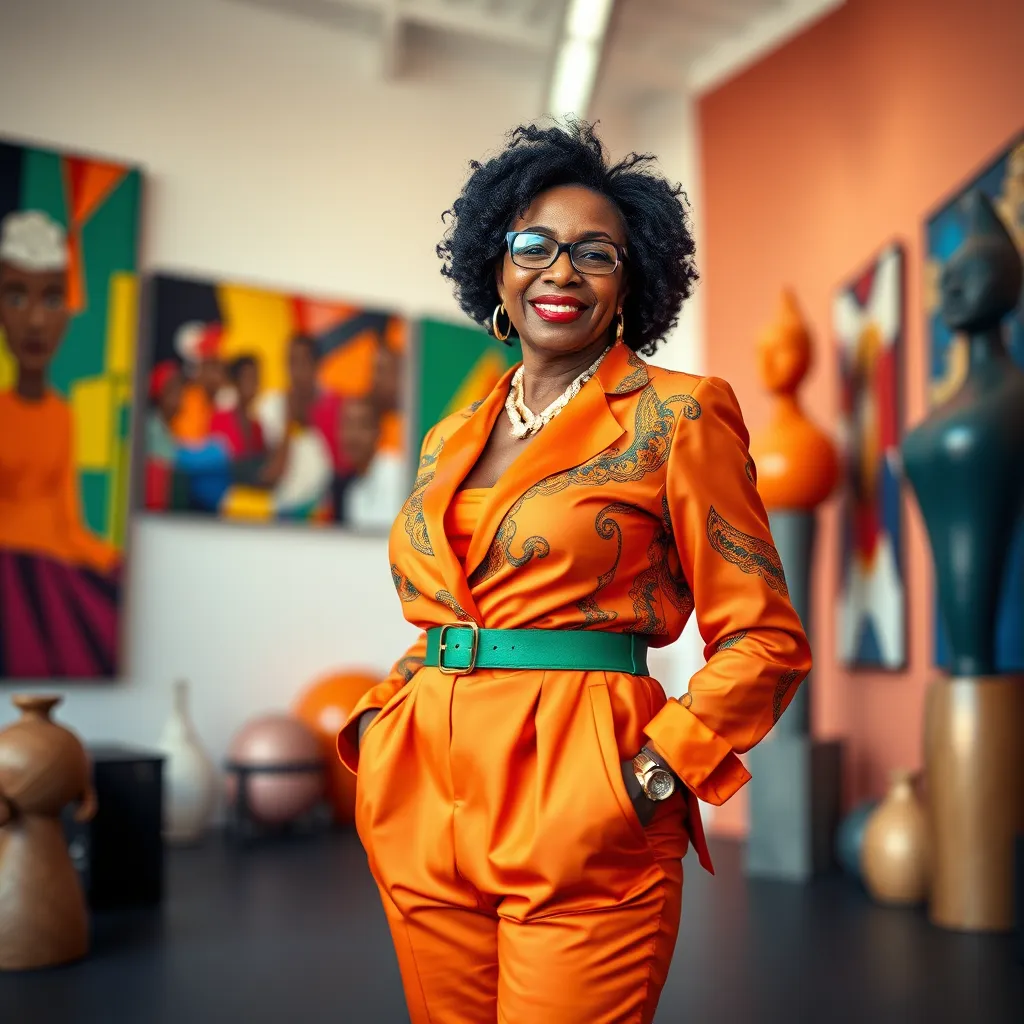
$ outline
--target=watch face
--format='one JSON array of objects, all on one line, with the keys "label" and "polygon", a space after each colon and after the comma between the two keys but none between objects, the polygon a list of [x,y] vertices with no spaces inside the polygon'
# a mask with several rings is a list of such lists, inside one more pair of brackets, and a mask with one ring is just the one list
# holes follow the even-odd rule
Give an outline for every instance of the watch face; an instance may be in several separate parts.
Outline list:
[{"label": "watch face", "polygon": [[645,790],[650,799],[658,801],[666,799],[674,793],[675,783],[671,773],[662,769],[656,769],[647,776]]}]

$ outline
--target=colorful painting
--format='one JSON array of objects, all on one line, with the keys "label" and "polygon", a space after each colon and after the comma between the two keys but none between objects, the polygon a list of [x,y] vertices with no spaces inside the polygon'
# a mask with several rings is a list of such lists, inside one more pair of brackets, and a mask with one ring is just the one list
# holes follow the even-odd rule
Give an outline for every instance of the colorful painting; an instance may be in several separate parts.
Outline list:
[{"label": "colorful painting", "polygon": [[411,480],[403,396],[407,322],[393,313],[238,284],[159,276],[151,282],[149,337],[151,355],[141,504],[149,511],[214,517],[229,522],[331,524],[364,531],[388,531],[408,494]]},{"label": "colorful painting", "polygon": [[104,679],[118,675],[122,598],[121,583],[129,501],[130,438],[137,327],[137,243],[141,183],[139,171],[125,165],[0,141],[0,679]]},{"label": "colorful painting", "polygon": [[[969,191],[981,189],[989,196],[1024,254],[1024,138],[1023,134],[1003,150],[988,166],[966,183],[926,220],[925,239],[925,285],[926,329],[930,335],[929,396],[932,405],[939,404],[958,390],[966,377],[968,353],[965,338],[952,334],[943,322],[939,309],[939,279],[942,266],[959,247],[965,236],[965,226],[960,203]],[[996,633],[996,663],[999,672],[1024,672],[1024,524],[1022,520],[1007,559]],[[1007,337],[1010,354],[1024,368],[1024,298],[1024,293],[1015,315],[1007,324]],[[950,656],[937,603],[935,613],[934,654],[937,665],[948,669]]]},{"label": "colorful painting", "polygon": [[842,499],[842,559],[837,631],[840,662],[849,668],[899,670],[907,664],[906,603],[898,446],[901,434],[900,388],[905,322],[902,248],[892,244],[837,293],[833,305],[833,327],[836,340],[841,389],[840,431],[845,459],[845,486]]},{"label": "colorful painting", "polygon": [[418,446],[430,428],[446,416],[485,398],[506,370],[521,360],[521,350],[517,339],[511,346],[497,341],[482,329],[425,319],[419,323],[420,336],[416,410],[417,418],[415,437]]}]

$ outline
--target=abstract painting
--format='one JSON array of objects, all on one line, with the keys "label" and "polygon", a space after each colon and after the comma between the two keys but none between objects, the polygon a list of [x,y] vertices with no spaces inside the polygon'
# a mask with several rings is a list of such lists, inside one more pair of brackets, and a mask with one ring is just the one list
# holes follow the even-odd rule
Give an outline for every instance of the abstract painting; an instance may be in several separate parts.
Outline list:
[{"label": "abstract painting", "polygon": [[841,385],[840,434],[844,453],[845,483],[842,494],[841,573],[837,631],[840,662],[849,668],[899,670],[907,663],[906,594],[902,546],[903,534],[898,453],[901,430],[900,384],[902,372],[905,321],[902,248],[891,244],[837,292],[833,304],[833,323]]},{"label": "abstract painting", "polygon": [[150,366],[141,496],[143,507],[152,512],[206,516],[229,522],[329,524],[370,532],[388,531],[409,492],[410,479],[404,395],[407,322],[393,313],[241,284],[159,275],[150,282],[147,298]]},{"label": "abstract painting", "polygon": [[0,141],[0,679],[99,679],[116,677],[119,670],[122,575],[129,501],[130,442],[138,308],[137,245],[141,183],[139,170],[121,164]]},{"label": "abstract painting", "polygon": [[480,328],[427,319],[419,322],[419,364],[417,378],[416,419],[415,442],[418,448],[430,428],[446,416],[485,398],[506,370],[521,360],[521,351],[517,338],[512,346],[499,342]]},{"label": "abstract painting", "polygon": [[[939,404],[957,391],[965,379],[967,370],[967,349],[965,339],[950,332],[939,312],[939,279],[942,267],[965,239],[965,224],[961,209],[963,197],[969,192],[979,188],[989,196],[1024,254],[1024,138],[1024,134],[1007,146],[984,168],[961,186],[925,222],[925,285],[926,331],[930,339],[928,366],[929,378],[929,398],[932,405]],[[1024,672],[1024,524],[1023,519],[1007,557],[996,635],[996,664],[999,672]],[[1007,339],[1010,352],[1015,361],[1024,368],[1024,298],[1022,294],[1022,300],[1007,326]],[[933,648],[936,665],[948,669],[949,655],[942,620],[936,603]]]}]

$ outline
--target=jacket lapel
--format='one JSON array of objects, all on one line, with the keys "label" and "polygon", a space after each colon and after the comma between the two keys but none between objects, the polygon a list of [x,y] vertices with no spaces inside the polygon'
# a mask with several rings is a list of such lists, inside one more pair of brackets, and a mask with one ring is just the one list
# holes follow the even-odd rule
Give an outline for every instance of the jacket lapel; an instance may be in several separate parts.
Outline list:
[{"label": "jacket lapel", "polygon": [[[471,575],[484,559],[504,519],[514,504],[533,487],[550,477],[582,465],[615,443],[625,432],[609,406],[608,395],[626,394],[645,385],[649,380],[646,364],[624,345],[618,343],[607,355],[595,375],[566,406],[534,439],[525,444],[522,451],[495,485],[481,509],[480,519],[472,538],[466,562],[467,573]],[[484,437],[475,460],[490,434],[497,414],[502,412],[509,383],[504,379],[496,388],[497,400],[492,404],[483,429]],[[485,419],[483,406],[474,418]]]}]

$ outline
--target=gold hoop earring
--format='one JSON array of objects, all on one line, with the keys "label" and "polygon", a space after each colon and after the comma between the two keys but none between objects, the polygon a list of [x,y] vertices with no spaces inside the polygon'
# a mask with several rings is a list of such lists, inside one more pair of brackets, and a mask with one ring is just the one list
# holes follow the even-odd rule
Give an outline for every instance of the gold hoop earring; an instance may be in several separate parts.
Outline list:
[{"label": "gold hoop earring", "polygon": [[[492,332],[494,337],[500,341],[506,342],[511,333],[512,327],[511,319],[508,315],[503,303],[499,303],[495,308],[492,318]],[[505,314],[508,319],[508,326],[503,334],[499,328],[499,314]]]},{"label": "gold hoop earring", "polygon": [[623,340],[624,332],[624,317],[621,309],[618,314],[615,342],[620,342]]}]

